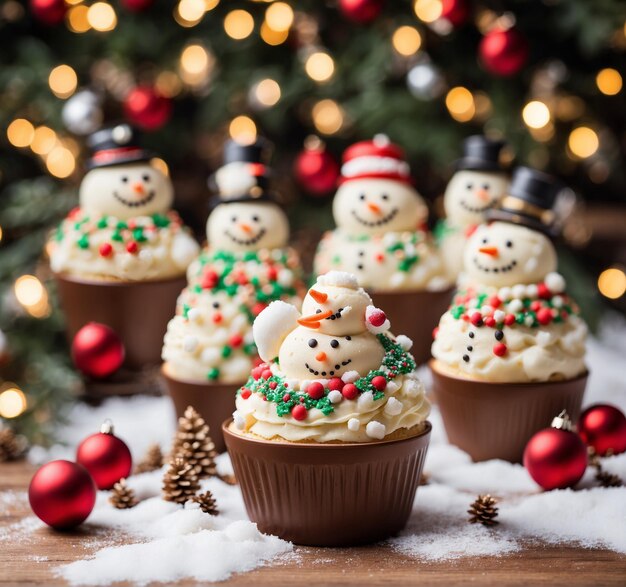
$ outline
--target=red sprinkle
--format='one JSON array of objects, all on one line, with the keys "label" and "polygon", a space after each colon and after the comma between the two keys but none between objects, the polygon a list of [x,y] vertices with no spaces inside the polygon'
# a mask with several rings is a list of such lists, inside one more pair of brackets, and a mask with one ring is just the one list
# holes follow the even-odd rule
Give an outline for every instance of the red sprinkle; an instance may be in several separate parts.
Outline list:
[{"label": "red sprinkle", "polygon": [[291,395],[289,393],[285,393],[287,394],[284,394],[283,399],[282,397],[283,402],[287,402],[291,400]]},{"label": "red sprinkle", "polygon": [[532,302],[530,307],[532,311],[536,312],[540,310],[541,308],[541,302],[538,300],[536,300]]},{"label": "red sprinkle", "polygon": [[470,318],[471,323],[475,326],[480,326],[483,324],[483,320],[482,316],[480,312],[474,312]]},{"label": "red sprinkle", "polygon": [[504,324],[508,326],[512,325],[515,321],[515,316],[512,314],[507,314],[504,319]]},{"label": "red sprinkle", "polygon": [[100,245],[99,250],[99,254],[103,257],[109,257],[113,252],[113,248],[111,244],[109,243],[104,243]]},{"label": "red sprinkle", "polygon": [[252,308],[252,312],[254,316],[258,316],[267,306],[267,304],[259,302],[256,302]]},{"label": "red sprinkle", "polygon": [[247,388],[243,388],[240,394],[243,399],[248,399],[251,395],[251,390]]},{"label": "red sprinkle", "polygon": [[324,386],[319,382],[311,382],[307,387],[306,391],[309,396],[313,399],[317,400],[322,398],[324,394]]},{"label": "red sprinkle", "polygon": [[133,241],[131,241],[127,243],[126,248],[127,252],[133,254],[135,254],[138,250],[138,246],[137,242]]},{"label": "red sprinkle", "polygon": [[507,348],[505,344],[501,343],[498,343],[494,345],[493,349],[493,353],[497,356],[501,357],[505,355],[507,351]]},{"label": "red sprinkle", "polygon": [[375,260],[380,263],[382,263],[383,262],[385,258],[384,254],[380,253],[379,253],[375,255]]},{"label": "red sprinkle", "polygon": [[387,381],[385,377],[383,376],[375,376],[372,380],[371,382],[374,387],[379,391],[383,391],[387,385]]},{"label": "red sprinkle", "polygon": [[136,220],[132,219],[128,221],[127,225],[130,230],[134,229],[137,227],[137,223]]},{"label": "red sprinkle", "polygon": [[263,365],[255,367],[251,372],[252,376],[255,380],[259,380],[264,369]]},{"label": "red sprinkle", "polygon": [[333,378],[329,381],[328,386],[329,390],[333,391],[334,390],[341,390],[343,386],[343,383],[341,379],[337,377]]},{"label": "red sprinkle", "polygon": [[353,383],[345,384],[341,390],[343,397],[349,400],[352,400],[356,398],[358,394],[358,389]]},{"label": "red sprinkle", "polygon": [[489,298],[488,303],[491,307],[495,308],[499,308],[502,302],[501,301],[497,296],[493,296]]},{"label": "red sprinkle", "polygon": [[213,322],[217,324],[217,323],[221,323],[223,319],[221,312],[215,312],[212,317]]},{"label": "red sprinkle", "polygon": [[277,386],[277,382],[275,381],[271,381],[269,384],[270,389],[275,390]]},{"label": "red sprinkle", "polygon": [[551,297],[551,293],[547,286],[543,283],[539,283],[537,287],[538,289],[538,297],[544,299],[548,299]]},{"label": "red sprinkle", "polygon": [[262,371],[261,377],[265,379],[269,379],[272,375],[272,374],[271,370],[266,368],[263,372]]},{"label": "red sprinkle", "polygon": [[277,269],[273,266],[270,266],[267,271],[269,281],[276,281],[277,277],[278,277],[278,273]]},{"label": "red sprinkle", "polygon": [[212,289],[218,284],[219,278],[216,272],[212,270],[207,270],[204,274],[202,278],[201,283],[202,288],[207,289]]},{"label": "red sprinkle", "polygon": [[434,328],[432,332],[432,338],[435,339],[439,331],[439,327],[438,326]]},{"label": "red sprinkle", "polygon": [[383,325],[386,319],[385,313],[381,310],[374,310],[369,316],[368,320],[373,326],[378,327]]},{"label": "red sprinkle", "polygon": [[307,410],[305,406],[300,404],[301,405],[296,405],[292,408],[291,413],[294,419],[298,420],[302,420],[306,419],[307,415]]},{"label": "red sprinkle", "polygon": [[81,210],[80,207],[75,207],[69,212],[68,217],[73,220],[77,218],[81,214]]},{"label": "red sprinkle", "polygon": [[537,319],[541,325],[545,325],[549,324],[553,320],[553,316],[552,311],[548,308],[541,308],[537,313]]},{"label": "red sprinkle", "polygon": [[470,320],[469,316],[466,314],[465,313],[462,317],[463,320],[467,322],[468,321]]},{"label": "red sprinkle", "polygon": [[486,326],[491,327],[493,328],[496,324],[496,323],[495,319],[491,316],[484,318],[484,322]]},{"label": "red sprinkle", "polygon": [[243,342],[243,337],[239,334],[235,334],[230,337],[229,341],[231,346],[235,348],[240,347]]}]

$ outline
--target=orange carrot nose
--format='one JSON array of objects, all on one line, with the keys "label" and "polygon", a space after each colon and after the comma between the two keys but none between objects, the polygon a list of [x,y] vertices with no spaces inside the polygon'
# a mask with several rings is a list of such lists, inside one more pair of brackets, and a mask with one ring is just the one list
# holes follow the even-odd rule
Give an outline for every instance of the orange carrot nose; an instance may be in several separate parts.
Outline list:
[{"label": "orange carrot nose", "polygon": [[490,196],[487,190],[483,189],[477,189],[475,193],[478,198],[483,201],[488,201],[490,197]]},{"label": "orange carrot nose", "polygon": [[298,324],[307,328],[315,329],[319,328],[321,320],[326,318],[332,315],[334,313],[330,310],[323,312],[314,314],[307,316],[302,317],[297,320]]},{"label": "orange carrot nose", "polygon": [[145,190],[143,184],[139,183],[134,183],[132,187],[133,191],[138,194],[144,194]]},{"label": "orange carrot nose", "polygon": [[314,289],[309,289],[309,293],[314,300],[321,304],[322,303],[326,302],[328,297],[328,294],[321,292],[318,291]]},{"label": "orange carrot nose", "polygon": [[321,362],[326,360],[327,356],[325,352],[321,351],[323,352],[320,352],[315,356],[316,360]]},{"label": "orange carrot nose", "polygon": [[488,246],[484,247],[480,247],[479,250],[482,253],[489,255],[493,257],[498,257],[499,253],[498,248],[494,246]]},{"label": "orange carrot nose", "polygon": [[241,230],[248,234],[250,234],[252,231],[252,227],[249,225],[244,223],[240,223],[239,226]]},{"label": "orange carrot nose", "polygon": [[367,202],[367,207],[373,212],[377,214],[380,214],[381,212],[381,208],[376,204],[371,202]]}]

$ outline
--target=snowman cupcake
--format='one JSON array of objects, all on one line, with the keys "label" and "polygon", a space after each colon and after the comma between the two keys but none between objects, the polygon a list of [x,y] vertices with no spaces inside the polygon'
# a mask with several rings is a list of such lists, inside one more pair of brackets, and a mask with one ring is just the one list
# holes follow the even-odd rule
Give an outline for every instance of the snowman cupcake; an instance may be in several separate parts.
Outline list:
[{"label": "snowman cupcake", "polygon": [[420,364],[430,357],[430,334],[436,323],[435,316],[447,306],[451,294],[449,281],[439,254],[425,225],[428,214],[427,206],[412,185],[409,167],[402,150],[383,135],[377,135],[373,140],[356,143],[346,150],[343,157],[341,184],[334,198],[333,213],[337,228],[325,235],[320,242],[314,265],[315,272],[320,275],[332,270],[350,271],[356,275],[360,283],[373,297],[376,304],[386,308],[392,321],[403,324],[405,331],[415,342],[414,355]]},{"label": "snowman cupcake", "polygon": [[57,277],[61,301],[66,314],[70,339],[86,323],[92,321],[104,323],[113,328],[124,343],[126,354],[125,366],[136,370],[159,362],[161,340],[181,287],[185,284],[185,273],[189,264],[198,254],[199,246],[172,207],[173,189],[170,179],[150,164],[151,154],[139,147],[132,128],[125,124],[93,133],[88,142],[93,152],[88,171],[80,186],[79,207],[73,210],[52,235],[47,247],[51,266]]},{"label": "snowman cupcake", "polygon": [[170,322],[165,336],[162,354],[164,374],[178,413],[182,413],[189,404],[194,405],[211,427],[218,450],[224,450],[220,429],[222,421],[232,412],[232,393],[246,380],[258,357],[252,334],[253,319],[274,300],[285,300],[298,305],[304,292],[298,255],[286,245],[289,234],[287,218],[267,188],[269,171],[264,162],[267,149],[261,141],[251,145],[241,145],[235,142],[227,143],[225,150],[225,165],[214,175],[219,194],[207,223],[208,245],[190,266],[188,272],[188,284],[179,297],[176,314]]},{"label": "snowman cupcake", "polygon": [[456,171],[449,182],[444,195],[444,207],[446,218],[438,223],[435,231],[445,267],[451,280],[456,281],[463,268],[463,253],[467,240],[476,228],[486,219],[486,215],[499,201],[505,195],[509,182],[507,174],[500,163],[500,153],[505,144],[501,141],[492,140],[480,135],[467,137],[463,144],[463,156],[456,164]]},{"label": "snowman cupcake", "polygon": [[555,413],[565,409],[576,418],[580,411],[587,375],[584,357],[587,329],[575,303],[567,293],[565,281],[557,271],[557,255],[548,236],[554,220],[553,208],[559,186],[552,178],[534,170],[524,167],[516,169],[508,195],[489,213],[490,223],[479,226],[468,241],[464,255],[465,286],[455,294],[451,308],[442,316],[432,349],[434,359],[431,363],[434,380],[434,390],[450,440],[468,452],[476,461],[495,457],[520,462],[525,444],[534,432],[548,424]]},{"label": "snowman cupcake", "polygon": [[428,418],[430,406],[415,372],[416,363],[409,351],[412,343],[408,337],[391,335],[391,324],[384,311],[374,306],[371,298],[352,274],[332,271],[319,277],[304,299],[301,315],[297,308],[284,302],[274,302],[254,321],[254,339],[263,363],[254,368],[247,382],[238,390],[233,421],[224,424],[225,439],[250,517],[262,530],[301,544],[332,546],[360,544],[380,540],[397,533],[406,523],[416,491],[430,433]]}]

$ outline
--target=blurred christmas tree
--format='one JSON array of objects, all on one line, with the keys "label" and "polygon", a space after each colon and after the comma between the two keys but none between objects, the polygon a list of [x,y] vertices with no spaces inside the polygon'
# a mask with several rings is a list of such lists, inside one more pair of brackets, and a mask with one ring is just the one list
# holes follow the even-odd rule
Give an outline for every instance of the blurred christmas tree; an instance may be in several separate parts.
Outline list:
[{"label": "blurred christmas tree", "polygon": [[[176,185],[178,210],[200,234],[206,215],[206,176],[218,164],[225,137],[264,134],[277,146],[274,158],[278,188],[284,194],[297,235],[306,234],[307,250],[319,231],[330,226],[329,199],[337,173],[336,155],[351,141],[384,132],[407,149],[420,192],[436,204],[464,136],[478,132],[505,137],[510,145],[509,158],[558,174],[589,201],[623,202],[626,197],[626,173],[623,154],[626,123],[622,89],[626,32],[623,0],[547,0],[530,3],[524,0],[338,0],[266,1],[208,0],[95,0],[5,0],[0,7],[0,126],[6,130],[0,142],[0,334],[0,378],[0,416],[13,417],[25,431],[39,431],[76,386],[45,266],[39,259],[47,230],[75,204],[74,189],[82,176],[83,137],[105,123],[126,119],[146,130],[145,143],[163,157],[154,163],[169,169]],[[590,236],[585,228],[573,223],[568,236],[577,245],[587,245]],[[318,142],[305,139],[313,133],[325,139],[327,150]],[[298,153],[296,173],[299,189],[289,179]],[[626,279],[619,269],[610,283],[615,293],[615,280]]]}]

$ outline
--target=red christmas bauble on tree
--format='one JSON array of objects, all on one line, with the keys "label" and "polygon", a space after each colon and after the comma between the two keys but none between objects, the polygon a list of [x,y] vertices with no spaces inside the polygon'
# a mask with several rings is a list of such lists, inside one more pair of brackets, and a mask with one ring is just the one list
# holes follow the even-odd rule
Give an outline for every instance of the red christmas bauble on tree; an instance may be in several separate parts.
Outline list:
[{"label": "red christmas bauble on tree", "polygon": [[442,0],[442,9],[440,18],[446,20],[455,27],[460,26],[466,22],[470,13],[470,9],[469,0]]},{"label": "red christmas bauble on tree", "polygon": [[170,99],[163,96],[157,92],[155,88],[143,85],[135,87],[129,92],[124,101],[124,108],[125,114],[129,121],[141,128],[150,131],[159,129],[168,121],[171,115],[172,107],[172,103]]},{"label": "red christmas bauble on tree", "polygon": [[523,459],[524,465],[533,479],[545,490],[565,488],[574,486],[584,475],[587,465],[587,450],[581,439],[572,429],[571,422],[566,412],[562,413],[552,421],[552,427],[537,432],[528,442],[525,449]]},{"label": "red christmas bauble on tree", "polygon": [[362,24],[366,24],[371,22],[377,18],[380,14],[384,4],[384,0],[340,0],[339,6],[341,11],[345,17],[354,22]]},{"label": "red christmas bauble on tree", "polygon": [[46,464],[36,472],[29,485],[29,500],[32,510],[43,522],[57,529],[69,529],[82,523],[89,515],[93,509],[96,499],[96,485],[87,470],[81,465],[65,460],[57,460]]},{"label": "red christmas bauble on tree", "polygon": [[297,182],[308,192],[317,196],[327,194],[335,189],[339,175],[339,166],[332,154],[327,151],[324,144],[316,137],[312,137],[306,141],[304,150],[298,155],[294,163],[294,172]]},{"label": "red christmas bauble on tree", "polygon": [[142,12],[152,6],[155,0],[121,0],[122,6],[129,11],[134,12]]},{"label": "red christmas bauble on tree", "polygon": [[626,416],[617,407],[606,404],[595,404],[586,409],[580,417],[578,424],[578,431],[583,441],[589,446],[593,447],[596,453],[601,456],[609,454],[619,454],[626,451]]},{"label": "red christmas bauble on tree", "polygon": [[87,376],[95,378],[105,378],[116,372],[123,364],[125,353],[123,344],[113,329],[101,323],[92,322],[87,324],[76,333],[72,345],[72,356],[75,366]]},{"label": "red christmas bauble on tree", "polygon": [[496,76],[511,76],[517,74],[527,62],[529,51],[528,43],[524,35],[514,28],[505,29],[497,28],[487,33],[480,42],[479,49],[480,59],[485,69]]},{"label": "red christmas bauble on tree", "polygon": [[132,469],[132,458],[128,446],[119,438],[114,435],[111,421],[106,421],[101,428],[101,432],[91,435],[81,442],[77,450],[76,461],[87,469],[99,489],[109,489],[122,478],[128,477]]},{"label": "red christmas bauble on tree", "polygon": [[36,19],[42,23],[51,26],[57,25],[64,21],[67,10],[67,6],[64,0],[30,0],[29,4],[31,12]]}]

